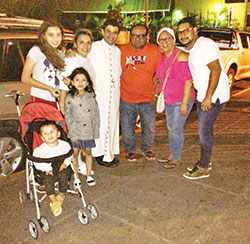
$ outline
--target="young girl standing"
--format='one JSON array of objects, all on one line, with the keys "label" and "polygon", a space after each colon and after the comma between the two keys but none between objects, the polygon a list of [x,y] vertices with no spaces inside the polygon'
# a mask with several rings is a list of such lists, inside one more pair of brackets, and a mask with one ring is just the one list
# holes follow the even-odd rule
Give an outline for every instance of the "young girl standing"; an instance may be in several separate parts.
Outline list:
[{"label": "young girl standing", "polygon": [[69,77],[71,81],[72,87],[69,93],[67,94],[65,104],[65,118],[68,129],[69,138],[71,139],[74,152],[73,157],[73,163],[76,175],[79,179],[78,172],[78,156],[80,151],[84,151],[86,159],[87,172],[86,177],[87,175],[86,183],[90,186],[95,185],[95,180],[91,175],[92,163],[92,159],[91,148],[95,147],[95,143],[94,139],[99,138],[99,125],[100,127],[99,109],[97,103],[95,99],[95,95],[93,87],[93,83],[87,71],[83,68],[75,68]]},{"label": "young girl standing", "polygon": [[29,50],[23,70],[21,81],[31,86],[31,100],[36,101],[48,103],[56,107],[57,107],[55,98],[60,98],[60,90],[68,90],[67,86],[62,82],[61,73],[65,68],[64,55],[60,50],[62,45],[63,35],[63,30],[61,26],[56,22],[52,21],[45,21],[41,26],[39,30],[38,37],[38,45],[33,47]]}]

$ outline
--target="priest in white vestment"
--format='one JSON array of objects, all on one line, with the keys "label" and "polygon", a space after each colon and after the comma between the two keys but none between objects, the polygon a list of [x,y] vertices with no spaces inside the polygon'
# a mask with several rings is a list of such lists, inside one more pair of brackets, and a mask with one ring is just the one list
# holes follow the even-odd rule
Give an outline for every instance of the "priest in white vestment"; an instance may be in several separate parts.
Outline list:
[{"label": "priest in white vestment", "polygon": [[115,20],[107,20],[104,25],[102,32],[103,36],[102,40],[93,43],[91,51],[88,56],[94,68],[96,76],[94,83],[94,87],[96,95],[96,99],[99,106],[100,114],[100,138],[95,141],[96,147],[92,149],[92,154],[96,159],[99,164],[108,167],[113,167],[118,165],[119,161],[115,156],[115,155],[119,154],[119,114],[120,92],[120,77],[121,73],[120,56],[121,56],[119,48],[114,45],[118,37],[120,26]]}]

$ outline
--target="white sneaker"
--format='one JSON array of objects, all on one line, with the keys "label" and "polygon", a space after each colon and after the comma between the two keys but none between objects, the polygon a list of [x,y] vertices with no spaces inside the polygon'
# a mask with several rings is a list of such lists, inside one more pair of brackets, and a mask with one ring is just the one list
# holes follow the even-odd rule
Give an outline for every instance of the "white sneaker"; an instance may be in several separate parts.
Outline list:
[{"label": "white sneaker", "polygon": [[96,183],[93,177],[92,176],[88,176],[86,180],[86,182],[88,185],[89,186],[94,186]]},{"label": "white sneaker", "polygon": [[[85,162],[84,162],[81,160],[79,160],[78,163],[78,171],[81,175],[82,174],[86,176],[87,172],[86,170],[86,166]],[[93,169],[92,171],[91,169],[91,175],[95,174],[94,173]]]}]

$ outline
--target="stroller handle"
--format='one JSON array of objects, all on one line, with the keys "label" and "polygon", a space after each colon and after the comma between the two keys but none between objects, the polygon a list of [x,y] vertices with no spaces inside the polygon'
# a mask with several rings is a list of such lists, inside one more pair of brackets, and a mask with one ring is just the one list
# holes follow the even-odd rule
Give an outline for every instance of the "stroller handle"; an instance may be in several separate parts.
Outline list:
[{"label": "stroller handle", "polygon": [[25,95],[25,93],[17,90],[13,90],[9,93],[5,94],[6,99],[7,98],[10,97],[8,98],[13,98],[15,101],[16,106],[18,115],[20,118],[20,114],[19,99],[20,97]]},{"label": "stroller handle", "polygon": [[18,96],[19,97],[20,96],[24,96],[25,94],[26,93],[16,90],[12,90],[12,91],[4,95],[7,99],[7,97],[14,98],[16,98]]}]

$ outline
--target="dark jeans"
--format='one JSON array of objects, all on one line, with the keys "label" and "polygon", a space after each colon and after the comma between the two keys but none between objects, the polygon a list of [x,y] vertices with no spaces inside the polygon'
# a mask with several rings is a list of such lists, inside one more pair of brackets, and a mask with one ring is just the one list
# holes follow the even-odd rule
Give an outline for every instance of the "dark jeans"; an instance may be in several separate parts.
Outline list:
[{"label": "dark jeans", "polygon": [[139,114],[140,118],[142,131],[141,134],[141,149],[144,153],[149,150],[153,147],[154,143],[155,129],[155,107],[148,102],[136,103],[131,103],[125,102],[121,100],[120,103],[120,109],[121,125],[123,142],[125,153],[135,152],[136,149],[135,132],[137,117]]},{"label": "dark jeans", "polygon": [[212,103],[212,107],[208,110],[206,111],[202,111],[201,108],[201,104],[199,101],[197,104],[197,110],[199,118],[199,132],[201,151],[201,157],[199,161],[199,166],[203,168],[208,168],[209,162],[210,164],[210,159],[212,151],[213,137],[213,127],[214,123],[218,117],[223,108],[226,106],[226,102],[224,103],[220,103],[219,99],[217,99],[216,103]]},{"label": "dark jeans", "polygon": [[45,190],[48,196],[54,194],[55,194],[55,182],[58,182],[59,184],[59,191],[63,193],[66,193],[71,176],[73,172],[70,166],[68,166],[68,167],[60,172],[59,171],[57,176],[55,176],[47,175],[46,173],[39,170],[35,170],[36,178],[38,177],[37,181],[39,184],[43,184],[45,188]]}]

